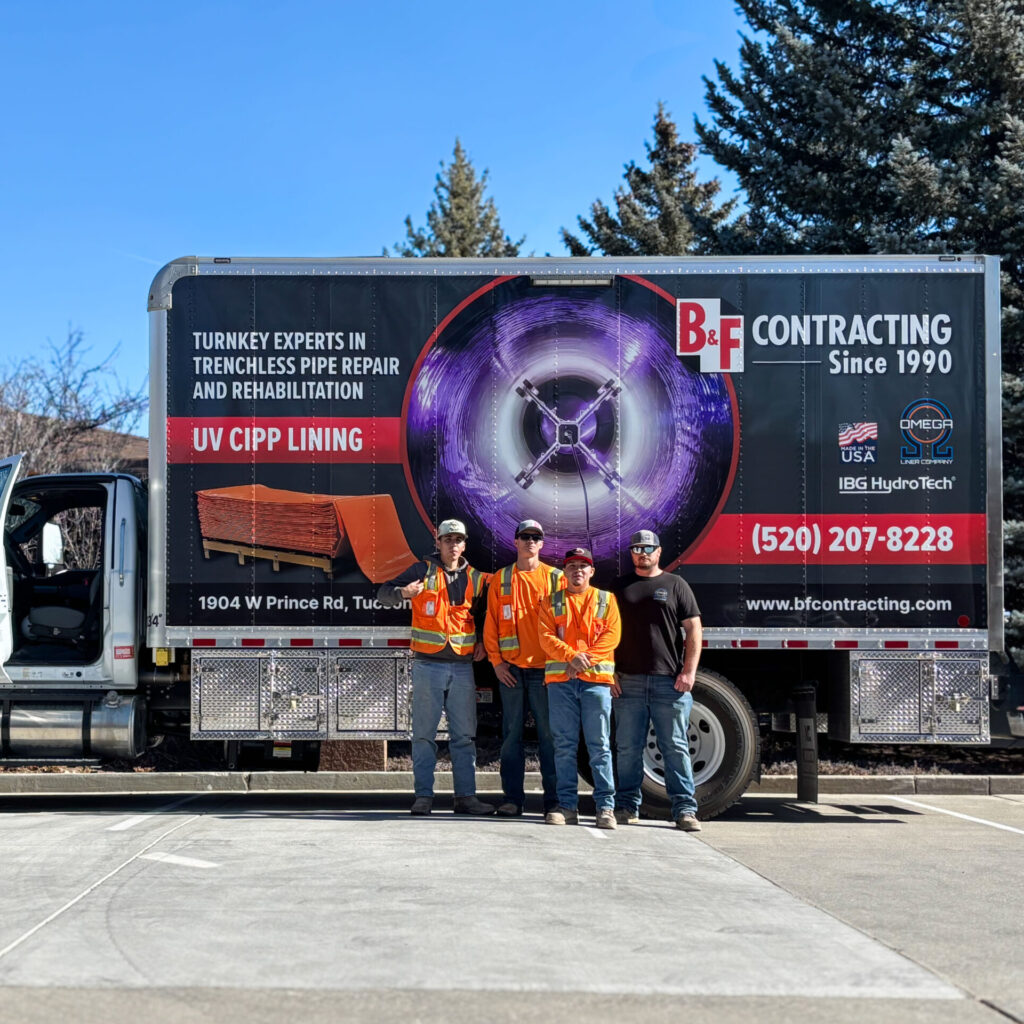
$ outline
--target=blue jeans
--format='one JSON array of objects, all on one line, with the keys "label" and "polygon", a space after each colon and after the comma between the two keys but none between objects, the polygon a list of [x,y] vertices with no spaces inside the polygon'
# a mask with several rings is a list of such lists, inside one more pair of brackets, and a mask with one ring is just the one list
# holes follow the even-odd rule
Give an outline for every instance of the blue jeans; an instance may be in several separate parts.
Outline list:
[{"label": "blue jeans", "polygon": [[449,750],[452,763],[454,792],[457,797],[475,795],[476,733],[476,691],[471,660],[446,662],[414,658],[412,665],[412,757],[416,797],[432,797],[437,748],[436,735],[442,712],[447,711],[449,731]]},{"label": "blue jeans", "polygon": [[548,685],[549,714],[554,744],[558,805],[566,809],[576,809],[578,805],[578,777],[577,754],[581,724],[594,780],[594,802],[598,811],[615,807],[615,791],[610,740],[611,693],[608,685],[573,679]]},{"label": "blue jeans", "polygon": [[616,737],[616,764],[618,775],[617,807],[637,812],[641,802],[641,785],[643,777],[643,751],[647,739],[649,722],[653,723],[658,747],[663,759],[666,790],[671,801],[671,813],[674,819],[684,814],[696,814],[697,806],[689,749],[688,732],[692,695],[674,690],[675,677],[666,675],[623,674],[617,676],[622,693],[614,702]]},{"label": "blue jeans", "polygon": [[515,688],[499,684],[502,707],[502,743],[500,755],[500,770],[503,791],[506,799],[521,808],[525,801],[524,783],[525,761],[523,738],[527,708],[533,713],[538,737],[540,765],[544,795],[544,811],[551,810],[557,803],[555,761],[547,692],[544,683],[544,670],[539,668],[530,669],[508,665],[516,681]]}]

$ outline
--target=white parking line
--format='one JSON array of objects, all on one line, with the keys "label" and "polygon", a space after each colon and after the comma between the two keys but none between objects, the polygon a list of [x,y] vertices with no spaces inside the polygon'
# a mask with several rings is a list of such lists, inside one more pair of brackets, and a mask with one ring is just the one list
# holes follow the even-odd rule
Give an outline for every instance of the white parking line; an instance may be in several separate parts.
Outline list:
[{"label": "white parking line", "polygon": [[964,820],[1024,836],[1024,829],[1022,829],[957,812],[900,796],[892,795],[889,799],[915,807],[955,817]]},{"label": "white parking line", "polygon": [[147,813],[134,816],[118,823],[107,827],[107,831],[123,831],[145,822],[158,815],[196,799],[203,794],[193,794],[159,807]]},{"label": "white parking line", "polygon": [[220,867],[216,863],[196,858],[192,858],[169,853],[155,852],[142,854],[140,859],[144,859],[183,866],[208,869]]},{"label": "white parking line", "polygon": [[136,853],[88,887],[61,907],[0,950],[0,960],[42,929],[74,906],[108,880],[139,858],[169,835],[188,824],[199,819],[203,815],[193,815],[168,829]]}]

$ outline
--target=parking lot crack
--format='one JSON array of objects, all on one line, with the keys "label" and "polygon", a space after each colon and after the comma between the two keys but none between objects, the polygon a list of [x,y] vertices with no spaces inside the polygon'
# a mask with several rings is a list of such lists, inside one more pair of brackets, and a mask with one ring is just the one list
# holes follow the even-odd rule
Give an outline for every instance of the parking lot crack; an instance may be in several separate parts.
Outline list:
[{"label": "parking lot crack", "polygon": [[137,860],[167,837],[203,816],[198,814],[185,819],[166,830],[112,870],[103,876],[44,919],[22,934],[0,950],[0,961],[24,943],[75,906],[101,886]]}]

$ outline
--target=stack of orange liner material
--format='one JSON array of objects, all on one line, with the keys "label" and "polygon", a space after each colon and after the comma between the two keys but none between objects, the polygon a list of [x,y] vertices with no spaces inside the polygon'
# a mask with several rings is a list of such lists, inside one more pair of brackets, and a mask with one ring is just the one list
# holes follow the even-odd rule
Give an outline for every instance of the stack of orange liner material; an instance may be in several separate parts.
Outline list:
[{"label": "stack of orange liner material", "polygon": [[261,484],[247,484],[197,492],[200,527],[203,538],[272,550],[304,552],[335,559],[351,553],[361,570],[372,582],[379,583],[394,578],[418,560],[409,549],[392,497],[388,494],[347,496],[314,494],[271,488]]}]

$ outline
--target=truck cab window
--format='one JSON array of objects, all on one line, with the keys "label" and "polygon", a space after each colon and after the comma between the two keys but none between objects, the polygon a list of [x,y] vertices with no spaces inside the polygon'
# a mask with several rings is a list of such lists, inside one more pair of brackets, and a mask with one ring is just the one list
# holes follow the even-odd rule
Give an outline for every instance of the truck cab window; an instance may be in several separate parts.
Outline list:
[{"label": "truck cab window", "polygon": [[64,487],[14,494],[5,525],[4,538],[10,569],[15,638],[12,663],[90,663],[99,657],[102,632],[102,608],[104,521],[107,493],[102,486]]}]

